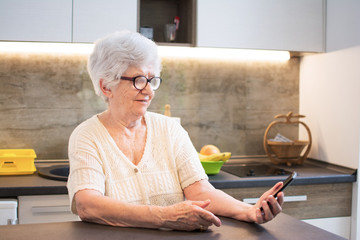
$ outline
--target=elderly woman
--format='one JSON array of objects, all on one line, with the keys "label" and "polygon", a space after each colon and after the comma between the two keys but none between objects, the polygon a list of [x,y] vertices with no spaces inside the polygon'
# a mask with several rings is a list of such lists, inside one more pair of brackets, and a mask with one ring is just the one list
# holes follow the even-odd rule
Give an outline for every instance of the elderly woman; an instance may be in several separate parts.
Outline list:
[{"label": "elderly woman", "polygon": [[185,130],[175,121],[165,116],[146,111],[161,83],[160,72],[161,64],[155,43],[139,34],[127,31],[112,34],[96,42],[94,50],[88,60],[88,70],[94,86],[95,92],[107,102],[108,106],[107,110],[90,118],[78,126],[73,132],[69,141],[70,174],[67,186],[70,197],[72,211],[80,216],[81,220],[117,226],[153,228],[164,228],[190,231],[198,229],[205,230],[211,225],[220,226],[221,222],[217,215],[250,222],[263,223],[272,219],[280,212],[283,201],[283,193],[279,194],[276,200],[272,195],[283,186],[281,182],[262,195],[259,201],[253,206],[235,199],[223,192],[214,188],[209,182],[198,158],[198,154]]}]

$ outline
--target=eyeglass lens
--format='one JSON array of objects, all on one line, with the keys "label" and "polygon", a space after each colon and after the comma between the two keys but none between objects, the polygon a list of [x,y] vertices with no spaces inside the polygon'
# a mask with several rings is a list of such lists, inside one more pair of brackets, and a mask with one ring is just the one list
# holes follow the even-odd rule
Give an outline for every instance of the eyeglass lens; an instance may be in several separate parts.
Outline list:
[{"label": "eyeglass lens", "polygon": [[[136,78],[135,79],[134,84],[137,89],[140,90],[144,89],[146,87],[148,80],[144,77],[140,76]],[[151,86],[153,90],[155,90],[159,88],[161,81],[161,79],[157,77],[153,77],[155,78],[151,78],[150,83]]]}]

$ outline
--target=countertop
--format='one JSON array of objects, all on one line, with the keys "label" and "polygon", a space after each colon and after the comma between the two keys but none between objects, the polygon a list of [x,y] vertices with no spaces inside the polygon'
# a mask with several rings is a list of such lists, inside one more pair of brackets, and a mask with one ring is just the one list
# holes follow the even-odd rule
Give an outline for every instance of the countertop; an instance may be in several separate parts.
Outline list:
[{"label": "countertop", "polygon": [[[259,156],[253,157],[245,156],[247,157],[240,157],[229,160],[228,164],[261,163],[266,164],[292,172],[292,171],[296,171],[298,175],[291,185],[327,184],[325,183],[342,183],[355,182],[356,178],[357,170],[344,167],[312,159],[307,159],[303,165],[295,165],[291,166],[283,165],[277,165],[271,164],[270,160],[266,157]],[[226,172],[220,171],[218,175],[209,176],[210,181],[214,187],[223,189],[230,188],[243,188],[272,186],[279,181],[285,180],[287,176],[247,177],[240,178]]]},{"label": "countertop", "polygon": [[[328,183],[333,183],[356,182],[356,170],[325,163],[317,160],[307,159],[303,165],[297,166],[275,165],[289,171],[298,171],[298,176],[291,185],[321,184]],[[42,195],[63,194],[67,194],[66,182],[46,179],[36,173],[31,175],[5,176],[0,176],[0,197],[15,197],[23,195]],[[284,180],[287,176],[263,177],[249,177],[241,178],[225,172],[221,171],[218,175],[209,176],[210,183],[217,188],[237,188],[271,186],[275,184],[276,182]],[[236,163],[257,162],[270,164],[270,161],[264,157],[239,157],[230,159],[229,163]],[[66,161],[44,161],[46,160],[36,162],[36,167],[47,166],[53,164],[66,164]]]},{"label": "countertop", "polygon": [[152,229],[112,227],[104,225],[81,222],[69,222],[36,224],[27,224],[0,226],[0,233],[1,239],[8,240],[6,239],[46,240],[50,239],[54,240],[61,239],[74,240],[85,239],[89,240],[96,239],[131,239],[135,240],[139,239],[158,240],[164,239],[168,240],[171,239],[178,240],[183,239],[212,240],[250,239],[285,240],[291,239],[294,240],[312,239],[321,240],[334,240],[343,238],[298,220],[285,214],[281,213],[273,220],[265,224],[261,225],[243,222],[227,218],[221,218],[222,222],[222,227],[217,227],[213,226],[204,232],[195,231],[191,232],[158,230]]}]

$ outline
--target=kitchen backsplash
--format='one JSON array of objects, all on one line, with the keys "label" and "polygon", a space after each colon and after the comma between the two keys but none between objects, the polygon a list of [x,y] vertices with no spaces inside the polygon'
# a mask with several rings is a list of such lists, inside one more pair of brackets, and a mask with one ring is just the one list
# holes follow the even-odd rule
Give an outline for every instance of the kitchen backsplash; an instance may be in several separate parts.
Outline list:
[{"label": "kitchen backsplash", "polygon": [[[189,133],[195,147],[199,150],[204,144],[215,144],[223,151],[230,151],[235,155],[250,155],[265,154],[262,143],[265,130],[276,114],[292,111],[298,114],[299,104],[299,58],[293,58],[286,62],[245,62],[173,58],[163,58],[163,83],[148,110],[164,114],[164,104],[170,104],[172,116],[181,118],[181,124]],[[86,69],[87,56],[73,55],[0,54],[0,148],[34,148],[38,156],[37,159],[67,159],[67,148],[69,135],[77,125],[91,116],[106,109],[106,104],[95,94]],[[297,138],[297,127],[287,130],[286,137]]]}]

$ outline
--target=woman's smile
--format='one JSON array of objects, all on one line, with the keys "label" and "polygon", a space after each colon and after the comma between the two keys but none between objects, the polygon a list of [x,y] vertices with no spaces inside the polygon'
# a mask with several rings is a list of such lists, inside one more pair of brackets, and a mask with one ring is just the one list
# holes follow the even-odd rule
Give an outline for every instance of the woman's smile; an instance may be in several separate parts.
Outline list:
[{"label": "woman's smile", "polygon": [[142,100],[135,100],[136,102],[144,105],[148,105],[149,104],[149,100],[144,100],[146,99]]},{"label": "woman's smile", "polygon": [[146,95],[147,96],[142,96],[141,98],[135,99],[135,101],[140,103],[149,104],[150,102],[150,98],[151,100],[150,96]]}]

